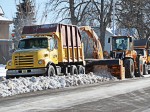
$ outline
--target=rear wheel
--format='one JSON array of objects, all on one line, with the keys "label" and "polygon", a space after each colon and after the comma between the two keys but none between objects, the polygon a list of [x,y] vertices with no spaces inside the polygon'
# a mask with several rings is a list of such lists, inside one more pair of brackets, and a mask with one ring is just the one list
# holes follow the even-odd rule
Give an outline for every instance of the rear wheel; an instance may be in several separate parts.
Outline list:
[{"label": "rear wheel", "polygon": [[143,67],[144,71],[143,69],[143,75],[148,75],[148,68],[147,64],[144,64]]},{"label": "rear wheel", "polygon": [[78,74],[78,71],[76,66],[75,65],[71,65],[70,68],[70,75]]},{"label": "rear wheel", "polygon": [[85,74],[85,67],[84,67],[81,65],[79,65],[78,68],[78,73],[81,74]]},{"label": "rear wheel", "polygon": [[51,65],[49,65],[47,72],[47,76],[50,76],[48,77],[53,76],[54,76],[56,72],[55,73],[55,68]]},{"label": "rear wheel", "polygon": [[134,63],[132,59],[125,59],[124,61],[125,73],[125,77],[128,78],[134,78],[135,77],[134,72]]},{"label": "rear wheel", "polygon": [[138,64],[138,69],[136,75],[138,77],[144,76],[143,75],[143,71],[144,73],[143,66],[143,62],[144,61],[140,60],[136,63]]}]

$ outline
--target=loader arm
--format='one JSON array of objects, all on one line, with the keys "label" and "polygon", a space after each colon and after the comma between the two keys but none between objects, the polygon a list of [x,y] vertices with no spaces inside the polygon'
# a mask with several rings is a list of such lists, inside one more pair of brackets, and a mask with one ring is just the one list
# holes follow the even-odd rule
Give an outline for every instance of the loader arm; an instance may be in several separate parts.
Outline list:
[{"label": "loader arm", "polygon": [[89,26],[82,26],[81,25],[80,30],[86,32],[89,37],[89,38],[93,39],[94,45],[93,46],[94,50],[93,54],[95,59],[103,59],[103,52],[101,44],[99,40],[99,38],[92,28]]}]

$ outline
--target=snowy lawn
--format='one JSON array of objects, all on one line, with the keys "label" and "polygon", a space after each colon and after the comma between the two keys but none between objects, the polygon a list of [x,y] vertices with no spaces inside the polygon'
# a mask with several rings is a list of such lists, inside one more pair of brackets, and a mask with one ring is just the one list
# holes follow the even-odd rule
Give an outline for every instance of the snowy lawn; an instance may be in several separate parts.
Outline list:
[{"label": "snowy lawn", "polygon": [[6,76],[6,72],[5,65],[0,64],[0,78],[2,76]]},{"label": "snowy lawn", "polygon": [[12,96],[13,95],[24,93],[36,91],[50,89],[62,88],[66,87],[82,85],[87,84],[97,83],[100,82],[112,80],[116,80],[117,79],[109,74],[105,74],[105,72],[103,72],[100,74],[94,75],[92,72],[88,74],[73,75],[71,76],[63,76],[45,77],[42,76],[38,77],[30,77],[22,78],[24,77],[19,78],[9,79],[8,80],[3,77],[0,78],[0,97]]}]

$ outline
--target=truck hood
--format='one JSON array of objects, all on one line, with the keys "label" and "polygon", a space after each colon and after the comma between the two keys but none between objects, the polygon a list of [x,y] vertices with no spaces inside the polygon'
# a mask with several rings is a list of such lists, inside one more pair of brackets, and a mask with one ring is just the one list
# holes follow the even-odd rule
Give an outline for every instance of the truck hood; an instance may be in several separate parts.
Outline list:
[{"label": "truck hood", "polygon": [[48,51],[48,49],[22,49],[20,50],[16,50],[13,54],[13,56],[20,55],[20,56],[29,55],[35,55],[42,54],[40,55],[47,53]]},{"label": "truck hood", "polygon": [[19,49],[21,50],[17,50],[13,53],[24,53],[29,52],[27,53],[32,52],[37,52],[45,50],[48,50],[46,49]]}]

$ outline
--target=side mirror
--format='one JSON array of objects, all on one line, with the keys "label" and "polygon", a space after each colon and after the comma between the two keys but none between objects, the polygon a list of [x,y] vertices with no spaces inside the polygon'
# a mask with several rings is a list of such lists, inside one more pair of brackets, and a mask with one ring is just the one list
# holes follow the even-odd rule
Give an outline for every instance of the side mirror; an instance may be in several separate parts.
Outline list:
[{"label": "side mirror", "polygon": [[10,52],[11,53],[15,52],[15,49],[11,49]]},{"label": "side mirror", "polygon": [[108,43],[110,43],[110,38],[108,38]]},{"label": "side mirror", "polygon": [[134,41],[133,40],[131,36],[129,39],[130,39],[130,42]]}]

